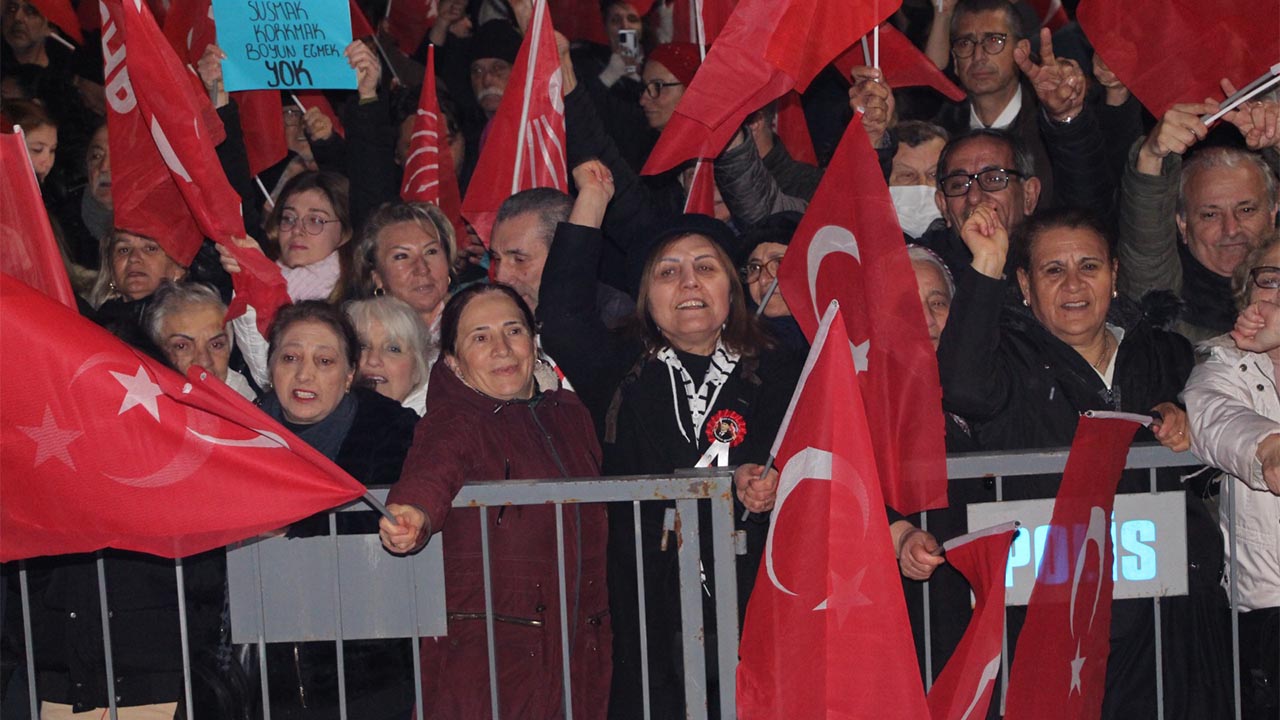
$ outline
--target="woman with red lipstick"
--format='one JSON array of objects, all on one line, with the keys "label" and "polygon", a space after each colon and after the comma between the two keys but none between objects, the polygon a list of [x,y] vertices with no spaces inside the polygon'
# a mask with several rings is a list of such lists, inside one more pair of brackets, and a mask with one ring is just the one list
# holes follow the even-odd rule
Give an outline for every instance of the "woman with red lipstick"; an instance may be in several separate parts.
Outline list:
[{"label": "woman with red lipstick", "polygon": [[163,361],[164,356],[151,340],[143,325],[143,317],[149,306],[152,295],[164,280],[177,281],[186,277],[187,270],[167,254],[163,247],[154,239],[117,229],[107,236],[101,244],[102,263],[89,299],[95,310],[94,320],[128,343]]},{"label": "woman with red lipstick", "polygon": [[388,508],[400,522],[380,521],[382,544],[393,553],[415,552],[439,532],[444,548],[449,637],[421,640],[424,707],[428,718],[484,718],[490,714],[485,589],[481,566],[480,523],[488,525],[489,549],[500,716],[545,720],[565,716],[561,659],[561,606],[569,619],[571,699],[574,718],[603,719],[608,703],[611,625],[605,579],[606,512],[601,505],[571,504],[563,506],[566,597],[559,593],[556,510],[550,505],[454,510],[451,503],[464,483],[489,480],[598,476],[601,456],[589,414],[575,394],[559,388],[556,377],[537,360],[533,314],[515,291],[505,285],[475,284],[455,294],[442,311],[441,359],[432,370],[427,406],[401,478],[388,497]]},{"label": "woman with red lipstick", "polygon": [[[374,391],[353,385],[360,353],[358,336],[344,312],[322,301],[305,301],[280,308],[271,326],[269,360],[271,387],[260,400],[261,409],[365,485],[388,485],[396,482],[411,442],[416,414]],[[401,720],[409,716],[413,702],[411,644],[407,641],[348,641],[344,643],[348,717],[369,720]],[[332,671],[336,660],[332,642],[269,645],[268,672],[273,717],[312,718],[337,718],[337,683]],[[376,526],[373,512],[339,513],[338,534],[372,532]],[[292,537],[327,533],[328,519],[322,515],[295,523],[289,530]]]}]

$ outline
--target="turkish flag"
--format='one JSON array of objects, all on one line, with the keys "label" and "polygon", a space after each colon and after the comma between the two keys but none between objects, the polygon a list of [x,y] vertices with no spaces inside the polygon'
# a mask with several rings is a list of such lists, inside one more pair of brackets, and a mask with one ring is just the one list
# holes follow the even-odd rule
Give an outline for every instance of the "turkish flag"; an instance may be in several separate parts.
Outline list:
[{"label": "turkish flag", "polygon": [[684,210],[684,214],[700,214],[715,217],[715,195],[716,187],[714,179],[714,162],[698,160],[688,190]]},{"label": "turkish flag", "polygon": [[747,116],[793,88],[802,92],[817,73],[871,28],[897,9],[897,0],[877,11],[875,3],[825,2],[818,0],[742,0],[685,92],[642,170],[643,174],[660,174],[692,158],[716,158]]},{"label": "turkish flag", "polygon": [[1221,96],[1220,79],[1226,77],[1240,88],[1258,78],[1280,59],[1280,1],[1214,3],[1197,0],[1081,0],[1076,17],[1096,51],[1128,89],[1159,119],[1171,105]]},{"label": "turkish flag", "polygon": [[747,607],[737,669],[737,702],[739,718],[927,718],[927,708],[883,502],[863,403],[838,303],[832,302],[825,313],[773,449],[781,474],[762,564]]},{"label": "turkish flag", "polygon": [[353,39],[360,39],[366,37],[372,36],[376,34],[372,26],[362,10],[355,0],[349,0],[349,6],[352,35]]},{"label": "turkish flag", "polygon": [[16,132],[0,134],[0,206],[5,209],[0,215],[0,271],[15,277],[70,308],[76,308],[76,302],[62,257],[52,230],[22,133],[20,129]]},{"label": "turkish flag", "polygon": [[[265,334],[276,308],[288,303],[287,286],[276,265],[260,252],[241,248],[231,240],[246,235],[240,208],[241,200],[225,176],[213,147],[224,138],[213,135],[209,118],[222,130],[207,97],[195,91],[189,83],[189,74],[160,31],[145,5],[127,0],[121,4],[107,4],[111,29],[123,29],[124,44],[118,49],[126,67],[115,81],[129,87],[128,123],[134,130],[132,141],[144,155],[150,142],[146,171],[167,198],[179,197],[178,208],[157,209],[156,198],[136,197],[134,206],[145,214],[164,212],[176,215],[185,213],[187,222],[198,228],[172,257],[187,266],[202,242],[201,234],[230,249],[243,269],[232,276],[236,292],[228,317],[237,317],[248,303],[258,309],[258,324]],[[110,132],[114,168],[118,159],[114,126]],[[108,83],[109,104],[121,98],[112,92],[113,82]],[[164,245],[166,233],[146,234]],[[108,45],[108,32],[103,30],[104,53]]]},{"label": "turkish flag", "polygon": [[596,0],[548,0],[547,4],[556,29],[572,41],[584,41],[604,45],[610,43],[605,32],[600,3]]},{"label": "turkish flag", "polygon": [[782,95],[777,104],[777,133],[787,151],[795,160],[817,166],[818,161],[799,94],[793,90]]},{"label": "turkish flag", "polygon": [[[905,36],[890,24],[885,23],[880,26],[879,61],[886,83],[892,88],[909,87],[929,87],[956,102],[964,100],[965,92],[951,81],[946,75]],[[863,45],[860,41],[840,55],[834,64],[848,80],[853,67],[867,64]],[[868,36],[863,38],[870,48],[873,39]]]},{"label": "turkish flag", "polygon": [[[83,44],[84,40],[81,30],[81,23],[76,11],[68,0],[27,0],[51,23],[79,44]],[[82,0],[86,3],[90,0]]]},{"label": "turkish flag", "polygon": [[1018,530],[1012,522],[953,539],[945,544],[946,560],[970,582],[975,600],[973,615],[962,639],[945,667],[931,688],[927,697],[931,720],[961,720],[985,717],[1000,670],[1005,612],[1005,575],[1010,545]]},{"label": "turkish flag", "polygon": [[7,275],[0,275],[0,335],[6,356],[25,359],[0,365],[0,381],[6,389],[0,399],[0,561],[89,551],[109,547],[174,557],[198,553],[268,531],[362,496],[365,487],[198,366],[186,378],[132,348],[71,310]]},{"label": "turkish flag", "polygon": [[487,248],[498,207],[511,195],[526,189],[549,187],[568,192],[568,176],[565,155],[565,135],[562,74],[551,21],[546,2],[536,3],[530,28],[524,38],[499,107],[487,129],[487,136],[462,205],[462,215],[474,228]]},{"label": "turkish flag", "polygon": [[1055,503],[1043,555],[1046,561],[1037,574],[1010,673],[1006,719],[1097,718],[1101,712],[1110,642],[1111,603],[1113,590],[1111,517],[1117,488],[1138,423],[1120,419],[1080,418]]},{"label": "turkish flag", "polygon": [[174,4],[166,15],[162,26],[164,35],[179,56],[193,65],[197,63],[208,45],[217,43],[215,26],[210,0],[184,0]]},{"label": "turkish flag", "polygon": [[334,130],[339,136],[345,137],[345,130],[338,115],[323,92],[319,90],[310,90],[306,91],[295,91],[292,95],[293,99],[301,105],[305,112],[314,107],[328,117],[333,124]]},{"label": "turkish flag", "polygon": [[450,148],[447,140],[448,132],[446,120],[439,107],[435,71],[435,45],[428,47],[427,62],[419,104],[411,134],[409,148],[405,164],[400,198],[407,202],[429,202],[441,208],[454,226],[456,237],[465,237],[465,226],[462,220],[460,194]]},{"label": "turkish flag", "polygon": [[413,56],[426,34],[433,24],[438,15],[438,0],[390,0],[387,12],[388,30],[403,53]]},{"label": "turkish flag", "polygon": [[936,360],[923,315],[914,275],[889,192],[858,114],[849,124],[783,260],[779,273],[779,288],[797,322],[808,337],[813,338],[819,326],[819,310],[834,298],[840,300],[849,335],[853,342],[862,389],[873,425],[871,429],[883,493],[887,503],[905,515],[946,505],[947,480],[941,393]]}]

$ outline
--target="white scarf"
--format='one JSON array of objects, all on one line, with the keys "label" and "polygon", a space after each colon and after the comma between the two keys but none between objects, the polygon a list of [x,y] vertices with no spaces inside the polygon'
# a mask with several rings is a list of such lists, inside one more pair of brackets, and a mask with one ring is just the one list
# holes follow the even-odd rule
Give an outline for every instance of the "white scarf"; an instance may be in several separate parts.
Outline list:
[{"label": "white scarf", "polygon": [[289,296],[295,302],[306,300],[327,300],[339,280],[341,268],[337,250],[312,265],[290,268],[276,262],[287,283]]},{"label": "white scarf", "polygon": [[[692,377],[684,367],[675,351],[669,345],[658,352],[657,358],[668,366],[676,424],[685,439],[696,444],[698,431],[716,400],[721,389],[733,372],[740,358],[739,354],[727,350],[718,339],[708,370],[701,386],[695,387]],[[685,432],[684,424],[680,416],[676,380],[677,372],[680,377],[691,414],[692,426],[692,437]]]}]

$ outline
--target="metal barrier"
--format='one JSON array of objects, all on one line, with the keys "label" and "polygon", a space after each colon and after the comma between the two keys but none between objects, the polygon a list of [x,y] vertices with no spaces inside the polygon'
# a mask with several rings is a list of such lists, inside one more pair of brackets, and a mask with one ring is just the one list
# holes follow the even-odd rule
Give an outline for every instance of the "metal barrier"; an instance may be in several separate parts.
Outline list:
[{"label": "metal barrier", "polygon": [[[416,638],[437,634],[444,625],[443,572],[437,542],[409,562],[382,551],[375,535],[336,536],[334,515],[330,515],[330,535],[303,540],[259,539],[228,552],[234,641],[256,644],[263,667],[263,712],[269,713],[269,691],[265,680],[266,642],[331,638],[338,646],[340,697],[345,694],[341,670],[343,639],[379,637]],[[643,564],[640,542],[640,502],[673,500],[680,515],[678,554],[685,668],[704,668],[705,623],[701,598],[698,502],[711,503],[713,572],[716,588],[715,615],[721,718],[735,718],[735,664],[723,660],[736,657],[738,632],[732,506],[731,473],[724,468],[661,476],[542,481],[516,480],[488,482],[464,486],[453,507],[489,507],[556,504],[557,514],[564,686],[565,698],[571,698],[565,604],[563,505],[576,503],[633,502],[641,623],[645,618]],[[979,453],[952,456],[947,460],[950,479],[993,478],[997,500],[1004,500],[1004,482],[1016,476],[1062,473],[1068,450],[1051,451]],[[1189,454],[1176,454],[1158,446],[1135,446],[1128,455],[1127,469],[1149,469],[1152,493],[1156,491],[1156,470],[1197,463]],[[300,575],[278,572],[291,563],[313,563],[312,568],[328,568],[306,586],[312,609],[303,612],[277,595],[278,585]],[[27,684],[32,718],[38,717],[26,573],[19,572],[27,654]],[[707,717],[707,696],[704,672],[685,672],[685,698],[690,717]],[[490,677],[496,680],[486,523],[481,523]],[[369,587],[380,586],[393,598],[413,597],[413,608],[387,607],[366,613]],[[179,592],[188,718],[199,718],[199,709],[191,706],[191,672],[183,594]],[[98,561],[109,695],[114,697],[106,586]],[[1236,717],[1240,719],[1237,600],[1231,597]],[[932,676],[932,651],[926,582],[925,644],[926,684]],[[1160,664],[1160,597],[1154,597],[1156,657]],[[423,711],[417,652],[413,669],[418,713]],[[363,607],[341,599],[352,586],[362,591]],[[642,671],[648,690],[646,634],[642,624]],[[498,714],[498,688],[491,682],[491,699],[495,719]],[[1008,678],[1007,637],[1001,676]],[[1161,668],[1158,663],[1156,693],[1162,698]],[[1228,508],[1235,489],[1230,483],[1224,493]],[[174,564],[181,588],[182,561]],[[646,692],[644,714],[649,718],[650,702]],[[361,503],[340,510],[365,510]],[[374,493],[385,498],[386,488]],[[117,715],[112,699],[111,716]],[[921,522],[927,528],[927,512]]]}]

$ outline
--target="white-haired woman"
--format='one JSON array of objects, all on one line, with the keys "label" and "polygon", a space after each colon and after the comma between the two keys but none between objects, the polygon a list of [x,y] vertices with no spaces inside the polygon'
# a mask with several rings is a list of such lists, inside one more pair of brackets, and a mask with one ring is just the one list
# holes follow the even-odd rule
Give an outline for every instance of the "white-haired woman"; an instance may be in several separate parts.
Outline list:
[{"label": "white-haired woman", "polygon": [[346,303],[345,310],[356,329],[360,344],[360,358],[355,379],[421,415],[425,415],[428,375],[439,354],[438,346],[430,341],[430,331],[416,312],[407,303],[392,297],[377,297]]},{"label": "white-haired woman", "polygon": [[234,345],[234,336],[225,320],[227,308],[217,291],[208,285],[197,282],[163,282],[153,294],[143,321],[144,328],[156,346],[161,350],[171,366],[184,375],[191,366],[199,366],[210,372],[248,400],[256,400],[256,394],[242,374],[228,368]]}]

